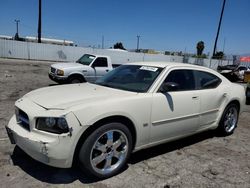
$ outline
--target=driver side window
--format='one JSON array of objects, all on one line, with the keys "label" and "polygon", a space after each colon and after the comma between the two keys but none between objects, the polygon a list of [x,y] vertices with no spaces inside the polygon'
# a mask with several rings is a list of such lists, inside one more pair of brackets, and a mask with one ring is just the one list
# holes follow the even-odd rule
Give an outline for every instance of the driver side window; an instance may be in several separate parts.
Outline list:
[{"label": "driver side window", "polygon": [[102,57],[98,57],[92,65],[92,67],[108,67],[107,58]]},{"label": "driver side window", "polygon": [[168,91],[170,92],[173,91],[184,91],[195,90],[195,82],[194,75],[192,70],[181,69],[179,70],[174,70],[170,72],[164,81],[163,84],[170,85],[174,85],[174,87],[169,87]]}]

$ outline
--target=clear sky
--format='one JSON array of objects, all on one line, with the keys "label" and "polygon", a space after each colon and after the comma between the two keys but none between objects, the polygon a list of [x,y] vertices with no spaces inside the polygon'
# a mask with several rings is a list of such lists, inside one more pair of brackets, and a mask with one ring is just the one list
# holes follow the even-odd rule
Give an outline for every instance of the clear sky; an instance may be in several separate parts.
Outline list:
[{"label": "clear sky", "polygon": [[[110,47],[117,42],[122,42],[125,48],[132,49],[136,49],[137,35],[141,35],[140,42],[140,48],[146,48],[165,51],[184,51],[192,53],[196,53],[196,43],[201,40],[205,43],[204,53],[212,53],[220,15],[223,0],[66,0],[42,0],[42,37],[71,40],[80,46],[101,46],[103,35],[106,49]],[[227,0],[219,38],[218,42],[217,49],[222,51],[225,42],[225,46],[224,50],[226,54],[241,54],[250,53],[250,0]],[[15,19],[20,19],[19,30],[19,35],[23,37],[28,36],[37,36],[38,8],[38,0],[0,0],[0,35],[9,35],[14,36],[16,31]]]}]

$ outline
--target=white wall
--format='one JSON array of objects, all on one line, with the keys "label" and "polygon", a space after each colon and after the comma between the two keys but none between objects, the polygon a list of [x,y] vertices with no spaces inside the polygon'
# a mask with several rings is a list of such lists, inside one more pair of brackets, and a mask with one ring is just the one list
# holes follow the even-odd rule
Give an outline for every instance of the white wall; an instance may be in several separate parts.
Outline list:
[{"label": "white wall", "polygon": [[111,57],[113,63],[119,63],[139,61],[158,61],[179,62],[197,64],[215,69],[216,69],[218,65],[223,65],[232,64],[232,61],[213,60],[207,59],[198,59],[189,57],[175,56],[171,56],[159,54],[149,54],[130,52],[115,51],[106,49],[98,49],[78,47],[66,46],[47,44],[41,44],[29,42],[25,42],[9,40],[0,39],[0,57],[5,58],[13,58],[33,60],[59,61],[68,62],[75,61],[84,54],[87,53],[102,55],[107,55]]}]

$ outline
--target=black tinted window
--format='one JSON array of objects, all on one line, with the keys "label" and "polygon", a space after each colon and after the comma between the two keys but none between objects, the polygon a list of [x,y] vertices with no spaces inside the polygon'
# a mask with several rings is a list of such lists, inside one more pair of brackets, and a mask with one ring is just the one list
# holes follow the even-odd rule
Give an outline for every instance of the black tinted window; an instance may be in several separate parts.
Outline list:
[{"label": "black tinted window", "polygon": [[221,79],[214,75],[210,73],[201,71],[193,71],[195,72],[195,76],[197,81],[197,89],[208,89],[215,88],[221,83]]},{"label": "black tinted window", "polygon": [[96,59],[92,66],[95,67],[108,67],[107,58],[100,57]]},{"label": "black tinted window", "polygon": [[195,82],[192,70],[174,70],[170,72],[164,82],[164,83],[168,83],[169,82],[177,84],[177,88],[175,88],[175,91],[181,91],[194,90],[195,88]]}]

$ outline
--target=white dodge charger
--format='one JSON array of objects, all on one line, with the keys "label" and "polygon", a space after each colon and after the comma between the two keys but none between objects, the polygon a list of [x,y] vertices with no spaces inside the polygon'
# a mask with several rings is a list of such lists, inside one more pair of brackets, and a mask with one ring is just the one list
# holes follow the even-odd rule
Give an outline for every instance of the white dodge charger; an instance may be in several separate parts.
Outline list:
[{"label": "white dodge charger", "polygon": [[139,63],[130,63],[119,67],[110,72],[93,84],[87,83],[55,86],[34,90],[15,102],[16,111],[6,127],[11,143],[16,144],[29,155],[33,158],[48,165],[64,168],[71,167],[74,161],[78,162],[84,171],[99,178],[107,178],[119,173],[124,166],[131,152],[188,136],[206,130],[215,129],[225,136],[233,133],[237,125],[239,114],[245,101],[245,92],[242,86],[232,83],[218,73],[208,68],[186,64],[178,63],[154,62],[143,62]]}]

